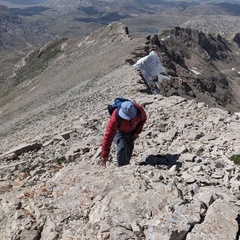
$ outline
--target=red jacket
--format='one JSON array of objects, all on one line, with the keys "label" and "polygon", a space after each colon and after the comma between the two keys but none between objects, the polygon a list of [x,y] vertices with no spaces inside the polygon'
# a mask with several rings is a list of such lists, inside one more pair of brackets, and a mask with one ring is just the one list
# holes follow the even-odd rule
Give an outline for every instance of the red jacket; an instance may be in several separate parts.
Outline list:
[{"label": "red jacket", "polygon": [[136,104],[135,105],[140,111],[140,117],[138,113],[134,118],[129,121],[122,119],[120,128],[119,126],[118,128],[118,120],[116,114],[117,109],[114,110],[108,123],[102,144],[102,152],[101,154],[103,158],[104,158],[108,157],[110,150],[110,149],[112,142],[117,130],[124,133],[129,133],[133,131],[134,133],[139,134],[141,133],[143,126],[146,121],[146,114],[144,110],[140,105]]}]

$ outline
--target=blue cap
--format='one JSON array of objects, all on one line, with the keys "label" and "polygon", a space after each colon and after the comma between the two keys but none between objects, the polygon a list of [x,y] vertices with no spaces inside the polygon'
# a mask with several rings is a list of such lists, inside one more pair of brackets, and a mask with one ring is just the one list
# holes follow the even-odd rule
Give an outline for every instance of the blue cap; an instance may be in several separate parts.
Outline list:
[{"label": "blue cap", "polygon": [[126,120],[130,120],[136,116],[137,112],[137,110],[133,103],[130,101],[126,101],[121,104],[121,107],[119,111],[119,116],[124,119]]}]

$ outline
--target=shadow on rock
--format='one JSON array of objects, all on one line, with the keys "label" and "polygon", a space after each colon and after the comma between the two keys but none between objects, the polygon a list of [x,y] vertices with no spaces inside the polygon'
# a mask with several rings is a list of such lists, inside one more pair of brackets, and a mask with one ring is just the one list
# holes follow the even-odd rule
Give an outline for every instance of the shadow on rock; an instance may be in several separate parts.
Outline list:
[{"label": "shadow on rock", "polygon": [[159,165],[168,166],[166,167],[170,168],[174,165],[177,165],[178,168],[181,167],[181,163],[179,162],[177,162],[180,156],[180,154],[176,154],[172,155],[173,154],[159,155],[160,154],[156,155],[151,154],[153,155],[149,155],[144,162],[139,163],[139,165],[148,165],[155,166]]}]

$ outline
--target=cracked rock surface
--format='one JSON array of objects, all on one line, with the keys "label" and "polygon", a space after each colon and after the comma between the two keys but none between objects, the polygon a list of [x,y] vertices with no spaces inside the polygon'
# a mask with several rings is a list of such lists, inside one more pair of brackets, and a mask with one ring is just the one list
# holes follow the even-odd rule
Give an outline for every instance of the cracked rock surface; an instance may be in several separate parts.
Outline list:
[{"label": "cracked rock surface", "polygon": [[[240,143],[239,116],[217,108],[211,108],[205,104],[175,96],[167,98],[160,95],[148,95],[138,90],[143,87],[138,82],[140,77],[134,68],[126,64],[120,64],[110,72],[103,74],[89,83],[79,85],[62,95],[62,101],[69,100],[52,110],[51,114],[39,117],[13,134],[6,135],[1,145],[0,186],[0,232],[1,240],[37,239],[57,240],[87,239],[96,240],[102,239],[119,240],[131,239],[162,240],[218,240],[222,239],[239,240],[240,208],[240,166],[228,159],[233,155],[240,154]],[[102,139],[109,116],[106,107],[116,96],[123,96],[139,103],[145,108],[148,119],[140,136],[136,141],[131,164],[120,168],[116,167],[115,146],[112,145],[109,161],[106,168],[99,166],[99,159]]]},{"label": "cracked rock surface", "polygon": [[[138,92],[135,100],[144,105],[148,115],[148,120],[140,138],[137,140],[133,157],[130,165],[120,168],[116,167],[114,145],[111,152],[111,161],[105,169],[98,164],[102,136],[105,126],[108,117],[106,113],[102,114],[102,121],[93,118],[82,120],[77,127],[68,132],[70,136],[64,132],[52,137],[52,141],[42,143],[41,148],[37,150],[25,152],[12,159],[10,153],[3,158],[1,168],[1,223],[0,232],[3,239],[72,239],[158,239],[160,235],[162,239],[239,239],[239,186],[239,167],[227,158],[238,152],[240,141],[237,127],[239,120],[237,116],[232,116],[222,110],[210,108],[202,104],[176,97],[166,98],[159,96],[140,96]],[[167,115],[168,119],[162,118]]]}]

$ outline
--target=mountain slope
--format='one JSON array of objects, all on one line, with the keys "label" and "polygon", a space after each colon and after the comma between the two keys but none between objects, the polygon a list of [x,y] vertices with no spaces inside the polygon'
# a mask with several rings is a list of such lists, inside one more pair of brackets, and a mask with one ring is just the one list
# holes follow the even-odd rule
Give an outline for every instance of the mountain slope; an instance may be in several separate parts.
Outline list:
[{"label": "mountain slope", "polygon": [[56,34],[48,33],[47,29],[42,20],[33,19],[28,20],[24,17],[20,16],[12,10],[4,6],[0,5],[0,64],[1,68],[0,77],[0,86],[4,92],[8,84],[6,80],[12,69],[15,63],[21,60],[28,52],[37,47],[40,47],[48,42],[58,38]]},{"label": "mountain slope", "polygon": [[[49,122],[48,117],[64,112],[67,105],[69,103],[87,90],[91,91],[90,86],[97,83],[99,79],[113,70],[118,68],[124,64],[127,57],[141,43],[142,39],[130,39],[126,32],[126,28],[123,24],[113,23],[107,27],[100,29],[87,37],[83,40],[74,39],[66,40],[57,45],[52,45],[52,54],[47,46],[41,50],[34,52],[24,59],[10,81],[14,82],[18,81],[18,85],[11,89],[10,93],[5,96],[5,98],[1,98],[1,119],[2,123],[0,129],[1,134],[6,133],[14,126],[18,130],[26,124],[26,121],[30,121],[34,118],[39,118],[38,113],[41,118],[47,117],[45,123]],[[40,72],[36,76],[32,76],[32,67],[33,62]],[[19,74],[23,74],[25,80],[23,81],[18,79]],[[47,54],[39,56],[39,51],[43,53],[45,48]],[[78,91],[79,88],[79,93],[71,95],[71,91]],[[29,70],[24,73],[24,69]],[[45,59],[43,62],[41,58]]]},{"label": "mountain slope", "polygon": [[240,32],[240,17],[238,16],[228,16],[224,15],[210,16],[204,16],[200,15],[180,25],[182,27],[194,29],[197,29],[206,33],[220,34],[222,36],[230,40],[233,39],[236,34]]},{"label": "mountain slope", "polygon": [[18,49],[35,46],[39,46],[55,37],[46,32],[46,28],[39,22],[33,22],[30,24],[28,23],[8,8],[4,6],[0,5],[0,23],[1,21],[0,30],[0,51],[7,50]]},{"label": "mountain slope", "polygon": [[[42,128],[44,123],[39,120],[34,129],[32,124],[28,126],[22,136],[33,135],[30,142],[9,150],[2,158],[0,169],[1,182],[0,189],[1,207],[0,232],[2,239],[49,239],[86,238],[96,240],[103,238],[108,239],[158,239],[162,235],[166,239],[176,238],[180,240],[205,238],[211,240],[224,238],[238,240],[240,231],[239,224],[239,174],[240,168],[227,158],[232,156],[239,157],[239,117],[219,109],[211,108],[204,104],[174,96],[167,98],[157,95],[147,95],[136,91],[137,74],[131,66],[125,65],[104,76],[91,86],[91,91],[85,91],[73,101],[63,113],[59,113],[61,120],[55,126],[53,117],[45,126],[50,130],[48,136],[38,135],[38,141],[34,144],[37,128]],[[106,169],[98,165],[102,137],[109,117],[106,106],[115,95],[122,94],[141,104],[146,110],[148,119],[143,131],[135,145],[134,153],[130,165],[120,168],[116,167],[114,146]],[[72,94],[79,93],[79,89],[75,89]],[[121,80],[118,86],[113,81]],[[66,129],[61,128],[65,121]],[[18,140],[15,134],[15,144]]]},{"label": "mountain slope", "polygon": [[220,35],[207,34],[197,30],[186,28],[175,27],[170,32],[160,35],[148,36],[146,44],[145,51],[149,52],[153,50],[159,54],[168,74],[173,77],[169,80],[157,83],[159,84],[157,92],[166,96],[177,95],[202,101],[212,106],[216,106],[225,108],[231,111],[239,111],[239,98],[237,93],[239,88],[239,81],[237,77],[240,70],[238,66],[240,61],[238,52],[240,47],[232,40],[228,41]]},{"label": "mountain slope", "polygon": [[[141,81],[138,71],[128,63],[148,52],[149,43],[145,44],[144,39],[130,39],[125,25],[114,23],[93,33],[83,40],[74,39],[55,41],[31,53],[20,62],[12,79],[20,82],[14,87],[13,95],[0,110],[1,123],[0,168],[0,235],[2,240],[33,239],[45,240],[66,239],[89,239],[93,240],[106,239],[167,239],[190,240],[202,238],[212,240],[224,238],[238,240],[240,235],[239,170],[238,164],[240,153],[239,115],[217,108],[212,108],[205,104],[177,96],[168,96],[146,94],[146,86]],[[115,150],[113,146],[106,169],[98,166],[102,139],[109,116],[106,106],[117,96],[123,96],[139,103],[145,108],[148,118],[140,137],[136,142],[131,164],[120,168],[116,167]],[[34,71],[34,75],[30,75],[37,66],[41,67],[40,73]],[[190,31],[178,28],[178,32]]]},{"label": "mountain slope", "polygon": [[[91,90],[91,86],[96,83],[106,74],[118,68],[127,62],[134,64],[140,57],[144,57],[152,50],[156,51],[160,57],[171,79],[161,83],[158,92],[165,96],[177,95],[195,100],[226,109],[232,112],[239,111],[239,84],[237,80],[239,56],[233,51],[239,46],[230,44],[220,36],[215,37],[190,29],[174,28],[171,33],[173,37],[160,39],[160,36],[149,36],[147,40],[140,38],[129,38],[127,26],[119,23],[113,23],[94,32],[84,39],[62,39],[48,44],[42,48],[29,53],[17,66],[12,76],[8,79],[9,91],[2,92],[0,115],[2,123],[0,133],[5,136],[9,134],[9,131],[16,132],[35,119],[41,119],[43,126],[58,114],[67,111],[67,106],[78,99],[77,95],[71,93],[77,91],[79,96]],[[142,91],[150,93],[149,86],[139,85]],[[54,124],[58,124],[58,116]],[[44,127],[43,132],[48,130]]]}]

